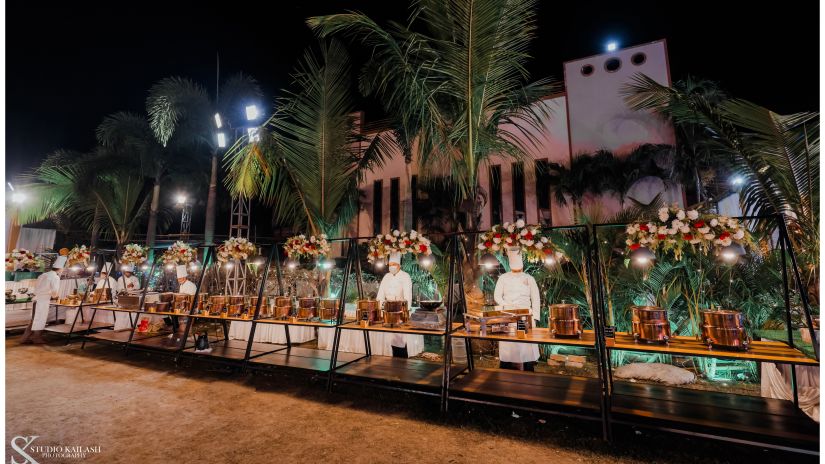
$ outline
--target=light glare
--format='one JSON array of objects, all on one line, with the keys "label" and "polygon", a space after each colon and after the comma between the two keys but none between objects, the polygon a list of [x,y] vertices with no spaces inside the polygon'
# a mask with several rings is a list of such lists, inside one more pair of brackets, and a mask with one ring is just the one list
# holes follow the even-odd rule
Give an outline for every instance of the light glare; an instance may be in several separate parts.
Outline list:
[{"label": "light glare", "polygon": [[256,105],[249,105],[245,108],[247,120],[251,121],[257,119],[259,115],[258,110]]},{"label": "light glare", "polygon": [[219,113],[215,113],[214,117],[216,126],[219,130],[222,126],[222,121]]}]

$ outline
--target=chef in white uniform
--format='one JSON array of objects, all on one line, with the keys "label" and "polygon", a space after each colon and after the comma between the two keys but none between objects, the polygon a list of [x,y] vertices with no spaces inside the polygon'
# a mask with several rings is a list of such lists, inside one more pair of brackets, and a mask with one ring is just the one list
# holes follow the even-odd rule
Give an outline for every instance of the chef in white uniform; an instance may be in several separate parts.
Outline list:
[{"label": "chef in white uniform", "polygon": [[117,285],[117,293],[129,293],[140,290],[140,281],[134,274],[134,265],[124,265],[122,268],[122,275],[118,278]]},{"label": "chef in white uniform", "polygon": [[110,274],[113,266],[111,262],[106,262],[103,269],[101,270],[100,275],[96,284],[95,289],[100,289],[109,288],[113,296],[117,294],[117,281]]},{"label": "chef in white uniform", "polygon": [[[189,295],[195,295],[197,292],[197,285],[188,280],[188,273],[186,265],[177,265],[176,270],[177,280],[179,284],[178,293],[181,293]],[[180,336],[182,336],[188,321],[188,317],[172,316],[174,331]]]},{"label": "chef in white uniform", "polygon": [[32,320],[29,326],[24,333],[20,343],[29,344],[44,344],[45,340],[42,337],[42,333],[45,328],[49,312],[50,302],[52,298],[57,298],[60,286],[60,278],[58,274],[64,267],[67,260],[67,256],[58,256],[52,266],[51,270],[40,275],[36,282],[34,291],[35,297],[35,303]]},{"label": "chef in white uniform", "polygon": [[[412,310],[412,281],[410,275],[401,269],[401,253],[395,252],[390,254],[388,264],[388,272],[383,278],[379,287],[376,299],[379,303],[383,305],[384,301],[396,301],[403,300],[407,301],[408,309]],[[407,337],[403,334],[394,334],[390,338],[390,343],[394,357],[408,357],[407,348]]]},{"label": "chef in white uniform", "polygon": [[[540,319],[540,293],[535,279],[530,275],[523,272],[524,267],[520,248],[509,248],[507,251],[510,271],[499,276],[494,293],[496,304],[502,306],[502,309],[530,309],[534,322],[533,327],[536,327]],[[533,343],[499,342],[500,367],[523,370],[534,370],[534,366],[539,357],[538,345]]]}]

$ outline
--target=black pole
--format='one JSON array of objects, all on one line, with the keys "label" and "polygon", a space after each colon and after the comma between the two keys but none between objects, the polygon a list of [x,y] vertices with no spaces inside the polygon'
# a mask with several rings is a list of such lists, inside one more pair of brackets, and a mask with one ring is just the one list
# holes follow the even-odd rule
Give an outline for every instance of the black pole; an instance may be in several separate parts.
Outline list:
[{"label": "black pole", "polygon": [[249,338],[243,362],[243,370],[245,370],[249,360],[253,343],[256,326],[257,321],[259,317],[263,296],[269,269],[277,246],[273,245],[271,249],[262,274],[257,299],[256,306],[251,323]]},{"label": "black pole", "polygon": [[803,310],[810,333],[813,347],[816,359],[819,360],[819,345],[817,337],[813,327],[813,323],[810,311],[810,305],[808,300],[807,289],[803,284],[799,271],[798,265],[793,247],[789,237],[788,231],[784,220],[780,221],[789,253],[797,287],[799,290],[800,298],[803,306]]},{"label": "black pole", "polygon": [[328,392],[332,390],[334,370],[337,364],[337,356],[339,348],[341,331],[340,325],[342,323],[345,311],[346,297],[348,282],[354,254],[350,252],[348,255],[342,284],[341,293],[339,297],[339,311],[335,327],[332,351],[330,358],[330,366],[328,372],[328,381],[327,390]]},{"label": "black pole", "polygon": [[[189,313],[189,317],[187,319],[187,323],[184,334],[181,338],[175,357],[175,362],[177,363],[181,352],[182,352],[185,347],[187,339],[194,321],[193,314],[197,307],[197,300],[206,272],[206,264],[201,269],[201,273],[196,288],[196,292],[193,298]],[[210,262],[213,245],[205,245],[206,249],[203,263],[207,263]]]},{"label": "black pole", "polygon": [[585,273],[590,283],[593,325],[595,334],[595,344],[601,388],[601,409],[603,437],[608,442],[612,441],[611,409],[612,379],[609,375],[611,369],[610,360],[610,354],[606,346],[604,326],[604,309],[605,303],[602,291],[602,279],[599,262],[600,262],[598,238],[596,226],[592,226],[592,240],[589,227],[584,229],[585,240]]},{"label": "black pole", "polygon": [[454,283],[456,258],[458,255],[458,236],[453,234],[451,246],[452,250],[449,263],[447,314],[445,331],[444,362],[444,366],[442,375],[441,412],[447,412],[448,408],[448,394],[451,371],[451,364],[452,350],[451,351],[452,338],[451,334],[454,306],[455,281]]}]

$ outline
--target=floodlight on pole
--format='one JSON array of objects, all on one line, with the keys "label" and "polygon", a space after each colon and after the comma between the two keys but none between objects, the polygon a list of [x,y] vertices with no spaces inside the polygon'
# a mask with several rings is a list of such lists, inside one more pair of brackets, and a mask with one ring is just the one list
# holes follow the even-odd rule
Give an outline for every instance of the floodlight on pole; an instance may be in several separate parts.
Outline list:
[{"label": "floodlight on pole", "polygon": [[187,197],[185,195],[181,194],[178,194],[176,198],[176,202],[178,206],[183,206],[186,202],[187,201]]},{"label": "floodlight on pole", "polygon": [[606,48],[608,52],[613,52],[617,50],[618,46],[617,42],[613,41],[611,41],[607,43]]},{"label": "floodlight on pole", "polygon": [[227,144],[226,134],[222,132],[217,133],[217,137],[218,147],[220,148],[226,148]]},{"label": "floodlight on pole", "polygon": [[26,197],[22,192],[15,191],[12,195],[11,198],[12,202],[16,204],[21,204],[25,201]]},{"label": "floodlight on pole", "polygon": [[254,105],[250,105],[246,106],[245,111],[247,120],[250,121],[256,120],[259,116],[259,114],[257,106],[253,104]]},{"label": "floodlight on pole", "polygon": [[222,121],[221,117],[219,113],[215,113],[214,117],[216,126],[218,129],[222,128]]}]

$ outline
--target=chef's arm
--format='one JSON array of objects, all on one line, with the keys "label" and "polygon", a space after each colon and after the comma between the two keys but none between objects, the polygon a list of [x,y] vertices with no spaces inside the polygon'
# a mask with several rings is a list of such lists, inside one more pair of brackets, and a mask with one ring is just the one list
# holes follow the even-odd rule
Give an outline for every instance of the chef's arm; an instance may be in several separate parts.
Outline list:
[{"label": "chef's arm", "polygon": [[59,294],[59,289],[60,283],[59,279],[57,280],[52,282],[51,291],[51,298],[58,298]]},{"label": "chef's arm", "polygon": [[408,309],[411,310],[412,308],[412,282],[411,278],[408,274],[404,279],[403,288],[403,298],[407,301],[408,305]]},{"label": "chef's arm", "polygon": [[541,317],[541,313],[540,292],[536,281],[533,277],[530,280],[531,306],[531,312],[533,317],[536,321],[540,321]]},{"label": "chef's arm", "polygon": [[387,276],[386,274],[380,283],[376,299],[379,303],[383,303],[385,299],[385,283]]},{"label": "chef's arm", "polygon": [[497,305],[503,305],[503,296],[504,286],[501,276],[497,279],[494,294],[494,299]]}]

